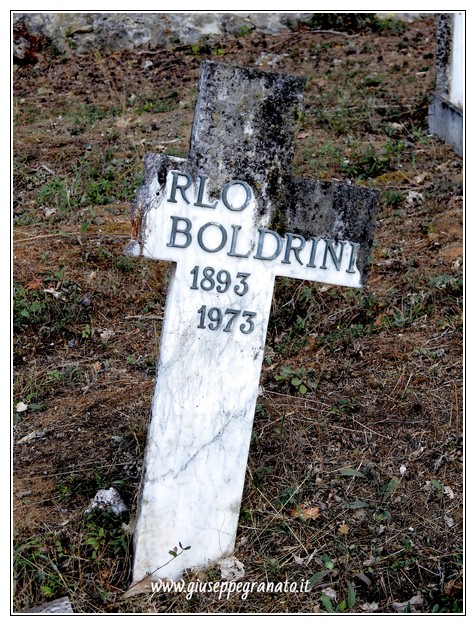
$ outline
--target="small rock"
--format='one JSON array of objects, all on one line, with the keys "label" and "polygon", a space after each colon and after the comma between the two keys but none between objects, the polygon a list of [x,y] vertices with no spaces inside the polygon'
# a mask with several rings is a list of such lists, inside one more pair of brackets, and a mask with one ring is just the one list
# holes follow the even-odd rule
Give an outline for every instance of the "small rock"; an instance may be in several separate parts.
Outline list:
[{"label": "small rock", "polygon": [[362,605],[362,610],[367,613],[371,612],[375,612],[379,611],[379,606],[377,602],[374,602],[370,603],[366,603]]},{"label": "small rock", "polygon": [[453,527],[455,523],[453,518],[452,517],[448,515],[444,515],[444,519],[446,524],[449,528],[452,528]]},{"label": "small rock", "polygon": [[117,490],[113,487],[99,490],[94,497],[85,511],[85,516],[95,510],[101,510],[105,511],[110,510],[113,514],[118,516],[128,511],[128,509]]},{"label": "small rock", "polygon": [[239,560],[234,557],[230,557],[222,559],[217,563],[220,565],[221,573],[221,578],[224,580],[238,580],[244,577],[245,573],[244,565]]},{"label": "small rock", "polygon": [[444,492],[450,499],[454,499],[455,496],[453,491],[450,486],[445,486],[444,488]]},{"label": "small rock", "polygon": [[67,613],[74,613],[71,603],[68,597],[66,596],[23,611],[25,613],[54,613],[58,614]]},{"label": "small rock", "polygon": [[80,305],[85,309],[86,309],[90,308],[92,304],[92,300],[90,296],[86,294],[86,295],[83,296],[79,302]]},{"label": "small rock", "polygon": [[398,602],[393,603],[394,609],[398,612],[415,612],[415,607],[423,605],[423,600],[420,594],[412,597],[409,601],[405,602],[398,603]]},{"label": "small rock", "polygon": [[33,440],[36,439],[44,437],[46,433],[45,431],[34,431],[21,438],[17,443],[20,444],[28,442]]},{"label": "small rock", "polygon": [[405,202],[406,207],[411,207],[418,203],[423,201],[424,197],[421,193],[413,191],[410,191],[407,195]]}]

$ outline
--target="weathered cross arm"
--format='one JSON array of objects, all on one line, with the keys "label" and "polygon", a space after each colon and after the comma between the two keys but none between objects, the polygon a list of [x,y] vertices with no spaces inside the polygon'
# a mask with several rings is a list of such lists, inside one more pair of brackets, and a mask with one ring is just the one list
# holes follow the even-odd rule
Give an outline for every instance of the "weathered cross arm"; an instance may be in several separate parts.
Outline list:
[{"label": "weathered cross arm", "polygon": [[[178,262],[184,257],[183,250],[187,250],[187,259],[195,252],[213,254],[215,259],[244,263],[244,259],[261,264],[261,271],[276,276],[284,276],[360,288],[366,283],[376,210],[378,205],[378,191],[340,183],[307,180],[293,177],[288,180],[289,204],[265,217],[259,215],[256,191],[244,180],[229,180],[215,197],[209,197],[209,175],[198,174],[195,164],[189,160],[150,153],[145,156],[145,176],[134,205],[132,219],[135,237],[128,246],[127,254],[140,255],[153,259]],[[225,212],[226,219],[221,223],[216,221],[216,215]],[[235,196],[239,197],[237,203],[230,199]]]},{"label": "weathered cross arm", "polygon": [[[133,237],[127,253],[175,262],[167,297],[135,535],[134,584],[149,575],[153,578],[179,578],[185,568],[201,568],[233,552],[275,277],[280,275],[360,288],[366,279],[379,193],[345,184],[303,180],[290,176],[295,122],[302,102],[303,79],[207,62],[202,68],[189,160],[151,154],[145,157],[145,177],[133,207]],[[180,544],[191,548],[172,561],[168,552]]]}]

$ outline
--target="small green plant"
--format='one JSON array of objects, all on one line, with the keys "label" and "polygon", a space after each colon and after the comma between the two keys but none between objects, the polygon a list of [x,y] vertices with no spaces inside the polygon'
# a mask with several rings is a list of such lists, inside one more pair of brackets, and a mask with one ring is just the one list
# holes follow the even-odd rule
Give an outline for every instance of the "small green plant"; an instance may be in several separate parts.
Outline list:
[{"label": "small green plant", "polygon": [[179,549],[176,548],[169,550],[169,553],[174,559],[181,555],[183,552],[188,550],[192,547],[190,546],[183,547],[181,542],[179,542]]},{"label": "small green plant", "polygon": [[59,540],[53,540],[52,535],[34,537],[23,543],[16,542],[13,551],[13,573],[17,584],[28,587],[45,599],[51,598],[64,588],[64,579],[58,566],[59,560],[64,556],[62,544]]},{"label": "small green plant", "polygon": [[299,486],[291,485],[286,487],[275,500],[275,504],[281,508],[297,502],[296,498],[299,490]]},{"label": "small green plant", "polygon": [[114,266],[120,271],[124,273],[132,272],[136,269],[138,262],[137,257],[123,256],[118,256],[114,261]]},{"label": "small green plant", "polygon": [[382,204],[387,205],[394,207],[398,206],[400,204],[404,201],[405,197],[404,193],[399,190],[385,190],[381,195]]},{"label": "small green plant", "polygon": [[94,335],[94,328],[88,324],[86,324],[83,329],[81,333],[81,337],[84,339],[89,339],[93,337]]},{"label": "small green plant", "polygon": [[348,415],[353,413],[356,411],[357,407],[356,403],[352,399],[346,398],[341,398],[332,406],[330,410],[332,414],[337,415]]},{"label": "small green plant", "polygon": [[135,101],[133,111],[138,114],[149,113],[164,113],[178,109],[180,101],[180,94],[176,91],[172,91],[165,96],[156,100],[154,100],[139,98]]},{"label": "small green plant", "polygon": [[121,523],[122,516],[115,516],[110,511],[104,510],[95,510],[87,515],[85,534],[86,532],[86,537],[84,543],[88,548],[86,552],[88,558],[99,563],[102,558],[110,557],[127,556],[129,548],[127,536],[122,528]]},{"label": "small green plant", "polygon": [[376,153],[373,146],[368,146],[361,149],[359,149],[351,155],[349,159],[344,160],[342,166],[342,172],[345,176],[359,180],[363,180],[371,178],[375,178],[388,170],[390,165],[390,158],[386,155],[380,155]]},{"label": "small green plant", "polygon": [[197,58],[201,58],[202,56],[212,54],[213,50],[209,43],[206,41],[199,41],[201,42],[194,43],[190,45],[190,53]]},{"label": "small green plant", "polygon": [[48,378],[51,380],[59,381],[62,378],[61,373],[60,371],[55,369],[56,370],[50,370],[47,374]]},{"label": "small green plant", "polygon": [[265,480],[266,476],[273,473],[273,469],[267,466],[259,466],[253,473],[252,478],[254,487],[258,489],[264,489]]},{"label": "small green plant", "polygon": [[42,281],[45,289],[27,289],[18,283],[14,283],[13,298],[13,324],[14,336],[17,337],[20,331],[35,328],[42,324],[43,330],[42,337],[47,337],[52,334],[65,332],[71,325],[84,320],[88,317],[85,307],[81,305],[80,291],[78,286],[68,279],[61,277],[61,272],[57,272],[52,276],[45,277]]},{"label": "small green plant", "polygon": [[27,290],[19,284],[15,284],[13,291],[13,327],[15,332],[24,327],[40,322],[43,318],[46,308],[47,310],[46,300],[43,293],[38,290]]},{"label": "small green plant", "polygon": [[253,28],[252,27],[247,25],[242,25],[234,34],[238,37],[248,37],[253,32]]},{"label": "small green plant", "polygon": [[[355,606],[356,600],[356,594],[354,586],[349,582],[347,582],[347,592],[346,596],[339,602],[337,602],[337,595],[333,596],[324,594],[326,593],[321,594],[320,601],[324,608],[328,613],[341,613],[345,612],[347,608],[351,609]],[[334,607],[333,601],[336,603]]]},{"label": "small green plant", "polygon": [[37,202],[42,205],[49,204],[53,206],[62,214],[66,214],[71,207],[70,198],[71,192],[70,185],[66,177],[59,177],[45,183],[40,189],[37,194]]},{"label": "small green plant", "polygon": [[378,17],[376,13],[314,13],[307,23],[311,28],[318,30],[327,30],[344,31],[350,33],[356,33],[369,31],[377,33],[387,32],[396,34],[403,33],[406,28],[405,23],[398,20]]},{"label": "small green plant", "polygon": [[141,355],[137,356],[133,354],[126,356],[126,362],[127,364],[135,366],[138,365],[141,359]]},{"label": "small green plant", "polygon": [[313,390],[317,388],[317,382],[310,377],[313,375],[313,370],[305,368],[293,368],[287,365],[282,367],[280,373],[274,377],[276,381],[286,381],[290,387],[296,390],[300,393],[304,395],[311,389]]}]

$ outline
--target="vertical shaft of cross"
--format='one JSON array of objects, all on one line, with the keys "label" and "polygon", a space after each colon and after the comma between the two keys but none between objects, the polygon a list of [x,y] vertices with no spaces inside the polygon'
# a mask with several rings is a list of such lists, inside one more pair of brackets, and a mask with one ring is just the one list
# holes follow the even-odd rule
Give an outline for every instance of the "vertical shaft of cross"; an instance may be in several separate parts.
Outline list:
[{"label": "vertical shaft of cross", "polygon": [[303,102],[304,77],[246,69],[209,62],[202,65],[197,102],[191,136],[190,159],[200,171],[207,172],[213,182],[210,187],[211,196],[233,177],[247,181],[253,188],[256,195],[258,213],[268,224],[280,219],[278,213],[286,210],[290,188],[291,168],[294,151],[294,132]]},{"label": "vertical shaft of cross", "polygon": [[[177,261],[168,292],[145,461],[140,507],[135,534],[134,582],[154,571],[154,577],[179,578],[184,568],[203,566],[233,552],[274,282],[274,271],[261,266],[256,272],[256,262],[250,254],[258,226],[269,226],[285,207],[293,148],[294,126],[302,100],[302,78],[249,71],[217,64],[204,64],[192,133],[190,159],[175,166],[187,174],[175,175],[173,186],[165,194],[166,176],[174,164],[149,156],[149,169],[153,172],[138,200],[142,214],[142,254]],[[213,261],[204,259],[204,250],[215,250],[215,244],[203,242],[198,250],[190,246],[183,257],[166,256],[178,252],[172,248],[187,244],[186,228],[204,215],[210,216],[208,231],[220,236],[215,220],[220,209],[227,214],[243,247],[231,256],[224,250],[213,254]],[[151,252],[154,243],[169,226],[165,221],[154,230],[153,220],[162,218],[154,200],[149,199],[151,186],[158,189],[154,197],[163,202],[167,196],[176,213],[176,233],[159,252]],[[165,566],[178,543],[191,548]],[[235,184],[229,195],[220,197],[220,190],[238,179],[247,183]],[[196,184],[207,177],[206,190]],[[253,197],[243,196],[243,188]],[[246,210],[238,209],[248,201]],[[224,318],[217,327],[219,315]]]}]

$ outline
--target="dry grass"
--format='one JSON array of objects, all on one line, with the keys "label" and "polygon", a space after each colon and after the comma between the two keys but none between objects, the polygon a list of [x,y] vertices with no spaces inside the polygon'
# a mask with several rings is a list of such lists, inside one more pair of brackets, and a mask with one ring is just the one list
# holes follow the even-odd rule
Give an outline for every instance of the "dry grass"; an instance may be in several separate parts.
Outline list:
[{"label": "dry grass", "polygon": [[[36,66],[14,67],[14,406],[23,401],[29,409],[14,414],[14,611],[68,594],[76,612],[227,612],[231,613],[396,612],[396,604],[418,598],[412,610],[420,612],[458,612],[462,610],[462,429],[462,162],[447,146],[424,132],[427,107],[434,80],[434,23],[425,19],[407,26],[404,35],[390,32],[336,35],[305,31],[273,38],[255,34],[192,48],[180,47],[145,56],[137,53],[62,58],[47,50]],[[245,565],[245,581],[314,581],[310,593],[253,594],[219,599],[213,594],[154,594],[125,599],[131,568],[129,516],[117,520],[106,515],[86,518],[83,511],[98,488],[117,486],[134,518],[169,267],[165,264],[121,257],[129,232],[129,205],[141,178],[143,153],[153,150],[186,156],[200,60],[210,58],[252,66],[264,51],[275,63],[271,69],[306,75],[305,112],[298,135],[294,169],[301,176],[344,179],[382,189],[369,286],[362,292],[286,280],[277,281],[251,446],[235,555]],[[308,387],[304,394],[292,386],[292,373],[298,373]],[[211,567],[204,579],[220,580],[219,570]]]}]

